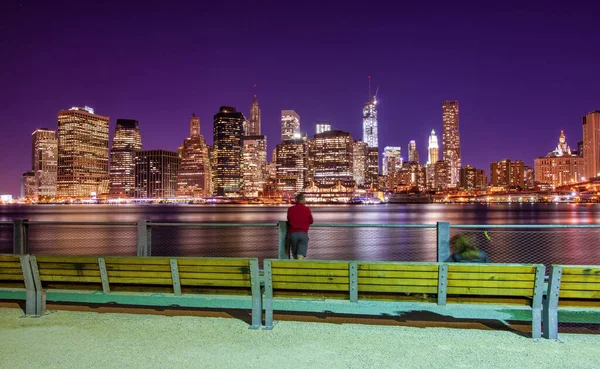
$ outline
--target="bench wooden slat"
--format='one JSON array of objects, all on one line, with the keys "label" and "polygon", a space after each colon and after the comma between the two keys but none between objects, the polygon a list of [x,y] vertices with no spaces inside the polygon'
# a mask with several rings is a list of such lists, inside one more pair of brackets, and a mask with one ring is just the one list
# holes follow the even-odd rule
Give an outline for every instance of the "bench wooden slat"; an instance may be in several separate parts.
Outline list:
[{"label": "bench wooden slat", "polygon": [[114,264],[139,265],[170,265],[170,261],[169,258],[147,257],[105,257],[105,265]]},{"label": "bench wooden slat", "polygon": [[400,286],[378,285],[363,285],[359,287],[359,299],[361,292],[374,292],[397,293],[422,293],[437,294],[437,287],[423,286]]},{"label": "bench wooden slat", "polygon": [[178,258],[178,265],[181,269],[182,266],[226,266],[235,267],[233,266],[242,267],[249,266],[249,259],[238,259],[234,258],[230,259],[186,259]]},{"label": "bench wooden slat", "polygon": [[14,274],[0,274],[0,280],[23,281],[24,279],[24,277],[22,273],[20,275]]},{"label": "bench wooden slat", "polygon": [[361,290],[363,285],[393,285],[416,286],[438,286],[438,279],[404,279],[382,278],[364,278],[358,277],[359,292]]},{"label": "bench wooden slat", "polygon": [[36,255],[36,259],[38,263],[61,263],[76,264],[80,263],[87,264],[92,264],[97,263],[97,257],[93,256],[79,256],[49,255]]},{"label": "bench wooden slat", "polygon": [[0,262],[19,262],[20,260],[20,256],[18,255],[14,255],[0,254]]},{"label": "bench wooden slat", "polygon": [[568,275],[562,275],[561,279],[561,283],[570,282],[592,283],[600,283],[600,276],[590,275],[572,275],[566,274]]},{"label": "bench wooden slat", "polygon": [[459,280],[448,280],[448,287],[471,287],[494,288],[511,288],[532,289],[533,291],[534,285],[534,281],[505,281],[483,280],[467,280],[461,279]]},{"label": "bench wooden slat", "polygon": [[246,274],[250,273],[249,269],[249,265],[237,266],[182,266],[178,264],[178,270],[181,272],[198,272],[202,273],[206,272],[221,273],[226,273],[239,274],[241,273]]},{"label": "bench wooden slat", "polygon": [[362,271],[405,271],[410,272],[423,271],[438,272],[439,266],[435,264],[432,265],[428,264],[378,264],[358,263],[358,267],[359,273],[362,269]]},{"label": "bench wooden slat", "polygon": [[250,280],[220,280],[198,279],[187,279],[183,278],[180,280],[182,286],[204,286],[227,287],[245,287],[250,288]]},{"label": "bench wooden slat", "polygon": [[74,270],[99,270],[97,262],[93,264],[91,263],[45,263],[38,262],[38,269],[58,269],[65,270],[63,269]]},{"label": "bench wooden slat", "polygon": [[112,281],[112,277],[119,277],[140,278],[172,278],[171,272],[141,271],[116,271],[108,270],[107,275],[109,279],[109,282]]},{"label": "bench wooden slat", "polygon": [[348,269],[343,270],[335,269],[337,270],[315,269],[285,269],[277,268],[272,271],[272,275],[284,275],[319,276],[345,277],[349,275]]},{"label": "bench wooden slat", "polygon": [[244,274],[222,273],[194,273],[180,272],[179,274],[180,278],[191,279],[205,279],[220,280],[218,279],[227,280],[250,280],[250,274]]},{"label": "bench wooden slat", "polygon": [[16,274],[23,275],[22,269],[20,268],[0,268],[0,275],[9,274]]},{"label": "bench wooden slat", "polygon": [[448,295],[482,295],[505,296],[515,296],[532,297],[534,292],[533,289],[507,288],[492,288],[470,287],[448,287],[447,292]]},{"label": "bench wooden slat", "polygon": [[19,268],[20,270],[21,266],[20,261],[17,261],[13,262],[1,262],[0,264],[0,268]]},{"label": "bench wooden slat", "polygon": [[[592,299],[596,299],[600,298],[600,291],[591,291],[569,290],[564,290],[561,288],[559,296],[561,298],[569,298]],[[559,301],[560,303],[560,298]]]},{"label": "bench wooden slat", "polygon": [[535,281],[535,274],[522,274],[500,273],[471,273],[455,272],[451,272],[447,274],[449,280],[487,280],[494,281],[492,280],[501,281]]},{"label": "bench wooden slat", "polygon": [[44,282],[94,282],[101,283],[101,277],[81,276],[67,276],[45,275],[40,275],[40,280]]},{"label": "bench wooden slat", "polygon": [[109,282],[112,286],[113,283],[118,284],[131,284],[152,285],[172,285],[173,283],[172,278],[142,278],[120,277],[109,277]]},{"label": "bench wooden slat", "polygon": [[501,273],[524,274],[528,274],[530,273],[535,274],[536,270],[536,266],[531,266],[527,265],[521,266],[513,265],[509,266],[495,265],[488,265],[484,264],[478,265],[466,265],[458,263],[448,263],[448,273],[456,272],[477,273]]},{"label": "bench wooden slat", "polygon": [[327,283],[339,284],[343,283],[348,284],[349,282],[349,277],[338,277],[316,276],[295,276],[277,275],[273,275],[273,283],[282,282],[294,282],[299,284],[306,283],[318,283],[329,284]]},{"label": "bench wooden slat", "polygon": [[561,282],[561,290],[569,290],[590,291],[600,291],[600,283],[579,283]]},{"label": "bench wooden slat", "polygon": [[571,267],[563,265],[562,268],[562,275],[581,275],[596,276],[600,276],[600,267]]},{"label": "bench wooden slat", "polygon": [[39,272],[40,276],[47,276],[51,275],[60,276],[100,276],[100,270],[73,270],[67,269],[63,270],[59,269],[40,269]]},{"label": "bench wooden slat", "polygon": [[380,271],[358,270],[358,276],[359,278],[363,277],[368,278],[401,278],[424,279],[438,279],[438,272],[424,271],[423,272],[419,271],[414,272],[402,271]]},{"label": "bench wooden slat", "polygon": [[170,265],[143,265],[135,264],[137,265],[117,264],[107,264],[106,267],[107,271],[146,271],[167,272],[171,271]]},{"label": "bench wooden slat", "polygon": [[349,262],[333,262],[319,261],[315,262],[307,261],[283,261],[271,260],[273,270],[278,269],[324,269],[333,270],[337,269],[346,270],[349,268]]},{"label": "bench wooden slat", "polygon": [[273,289],[281,289],[304,290],[312,290],[335,291],[349,291],[349,284],[320,284],[316,283],[310,284],[297,283],[281,282],[273,282]]}]

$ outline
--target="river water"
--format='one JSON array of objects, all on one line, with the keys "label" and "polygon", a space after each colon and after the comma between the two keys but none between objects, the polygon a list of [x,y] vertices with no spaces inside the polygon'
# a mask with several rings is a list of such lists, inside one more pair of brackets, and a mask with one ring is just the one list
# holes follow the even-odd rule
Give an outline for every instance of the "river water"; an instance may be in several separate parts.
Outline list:
[{"label": "river water", "polygon": [[[349,225],[372,224],[427,224],[434,225],[438,222],[449,222],[453,225],[480,225],[467,229],[451,228],[451,236],[462,234],[469,236],[476,245],[488,252],[491,262],[539,263],[600,264],[600,228],[569,228],[541,229],[534,226],[541,224],[584,225],[600,224],[600,204],[514,204],[427,204],[329,205],[311,206],[316,223]],[[287,206],[179,205],[60,205],[14,206],[0,206],[0,222],[23,218],[30,221],[83,222],[135,222],[139,220],[172,223],[271,223],[269,227],[208,225],[198,226],[151,226],[149,232],[152,255],[169,256],[204,256],[276,258],[278,241],[277,221],[285,220]],[[310,229],[309,259],[436,261],[436,228],[385,228],[316,226]],[[28,230],[29,253],[107,255],[136,255],[137,231],[135,226],[48,225],[32,223]],[[0,225],[0,252],[12,252],[12,224]],[[484,227],[490,224],[525,224],[533,226],[526,229],[495,229]]]}]

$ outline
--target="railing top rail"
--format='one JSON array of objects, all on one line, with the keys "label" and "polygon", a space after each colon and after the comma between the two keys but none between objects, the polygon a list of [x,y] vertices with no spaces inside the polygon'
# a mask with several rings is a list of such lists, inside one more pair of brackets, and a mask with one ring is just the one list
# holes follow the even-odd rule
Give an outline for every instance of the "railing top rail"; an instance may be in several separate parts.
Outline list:
[{"label": "railing top rail", "polygon": [[316,227],[328,227],[351,228],[436,228],[436,224],[348,224],[334,223],[330,224],[326,223],[319,223],[315,224],[311,224],[311,228]]},{"label": "railing top rail", "polygon": [[0,225],[5,224],[7,225],[10,224],[12,225],[14,223],[11,221],[0,221]]},{"label": "railing top rail", "polygon": [[465,229],[483,228],[492,229],[548,229],[571,228],[600,228],[600,224],[450,224],[450,228]]},{"label": "railing top rail", "polygon": [[27,221],[26,224],[41,225],[80,225],[84,226],[88,225],[107,226],[135,226],[138,224],[134,222],[86,222],[80,221],[82,222],[66,221]]},{"label": "railing top rail", "polygon": [[206,222],[202,223],[191,223],[185,222],[187,223],[169,222],[148,222],[148,225],[155,226],[201,226],[224,227],[276,227],[278,223],[210,223]]}]

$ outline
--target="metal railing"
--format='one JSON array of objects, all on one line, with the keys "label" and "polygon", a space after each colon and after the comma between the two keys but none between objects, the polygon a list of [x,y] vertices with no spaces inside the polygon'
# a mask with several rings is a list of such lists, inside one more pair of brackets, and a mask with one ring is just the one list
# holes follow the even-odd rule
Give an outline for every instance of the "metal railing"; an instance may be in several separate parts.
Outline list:
[{"label": "metal railing", "polygon": [[[600,264],[600,225],[465,225],[440,222],[436,224],[313,224],[310,230],[309,259],[414,261],[447,261],[450,255],[453,239],[458,236],[467,237],[473,244],[487,253],[490,262],[509,263],[582,264]],[[16,220],[10,222],[0,222],[0,253],[107,255],[231,257],[286,258],[286,222],[272,223],[166,223],[141,220],[137,222],[48,222]]]}]

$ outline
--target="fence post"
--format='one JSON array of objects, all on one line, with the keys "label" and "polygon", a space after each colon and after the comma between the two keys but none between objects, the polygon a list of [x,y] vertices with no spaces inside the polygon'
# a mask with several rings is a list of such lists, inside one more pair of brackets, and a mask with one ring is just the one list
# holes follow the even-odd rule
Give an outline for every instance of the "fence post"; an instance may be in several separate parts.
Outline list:
[{"label": "fence post", "polygon": [[450,222],[437,222],[437,228],[436,226],[437,234],[437,262],[446,262],[450,257]]},{"label": "fence post", "polygon": [[286,247],[287,227],[287,222],[285,221],[279,221],[278,224],[278,258],[281,259],[289,259],[289,256],[288,251]]},{"label": "fence post", "polygon": [[148,231],[149,229],[148,220],[138,220],[137,225],[137,256],[151,256],[149,233]]},{"label": "fence post", "polygon": [[14,219],[13,222],[13,254],[27,254],[28,250],[27,243],[27,238],[26,225],[27,219]]}]

